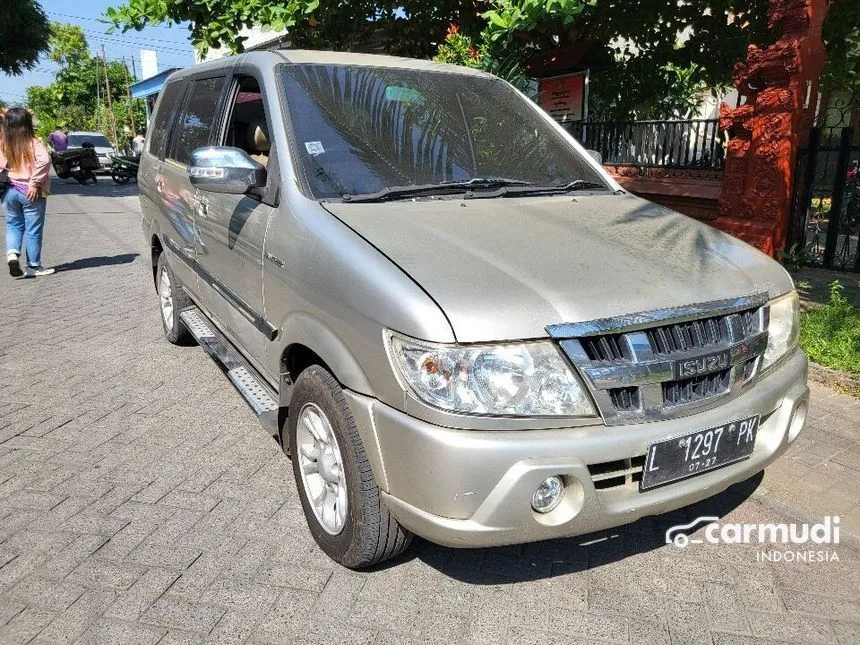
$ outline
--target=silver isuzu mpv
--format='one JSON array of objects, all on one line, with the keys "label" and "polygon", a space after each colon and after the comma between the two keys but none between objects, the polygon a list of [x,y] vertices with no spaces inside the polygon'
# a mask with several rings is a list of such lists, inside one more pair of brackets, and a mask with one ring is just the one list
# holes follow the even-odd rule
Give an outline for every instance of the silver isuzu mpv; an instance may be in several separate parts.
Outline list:
[{"label": "silver isuzu mpv", "polygon": [[193,337],[214,358],[290,456],[301,502],[312,534],[325,553],[350,568],[371,565],[403,551],[413,533],[443,545],[473,547],[518,543],[592,532],[691,504],[752,476],[783,452],[804,426],[808,409],[807,358],[797,347],[798,299],[789,276],[775,261],[727,234],[627,193],[556,123],[509,84],[486,73],[424,61],[328,52],[253,52],[192,67],[172,74],[159,97],[140,174],[140,199],[165,334],[175,344]]}]

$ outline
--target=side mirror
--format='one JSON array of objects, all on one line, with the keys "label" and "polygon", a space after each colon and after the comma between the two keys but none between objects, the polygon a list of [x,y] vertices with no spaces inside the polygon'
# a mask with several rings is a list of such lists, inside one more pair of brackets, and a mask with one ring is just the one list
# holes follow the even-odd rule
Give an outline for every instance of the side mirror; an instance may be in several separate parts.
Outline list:
[{"label": "side mirror", "polygon": [[602,156],[600,152],[596,150],[590,149],[585,151],[597,161],[597,163],[602,165]]},{"label": "side mirror", "polygon": [[191,156],[188,172],[191,184],[199,189],[212,192],[241,195],[247,193],[250,189],[266,187],[266,170],[262,165],[255,161],[244,151],[238,148],[222,146],[210,146],[196,149]]}]

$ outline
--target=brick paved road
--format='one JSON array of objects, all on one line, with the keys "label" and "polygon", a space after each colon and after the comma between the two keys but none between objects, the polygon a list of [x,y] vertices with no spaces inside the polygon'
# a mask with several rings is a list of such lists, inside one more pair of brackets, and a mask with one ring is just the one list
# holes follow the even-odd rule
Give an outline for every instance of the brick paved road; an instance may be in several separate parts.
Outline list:
[{"label": "brick paved road", "polygon": [[[51,278],[14,281],[0,274],[0,642],[167,644],[208,642],[299,643],[702,643],[860,643],[858,471],[860,443],[859,403],[816,386],[813,393],[812,425],[797,447],[760,477],[695,508],[600,535],[506,549],[453,551],[419,542],[395,564],[370,573],[353,573],[333,565],[318,551],[306,530],[287,462],[216,367],[198,348],[175,348],[162,339],[132,188],[116,189],[103,182],[98,189],[61,185],[50,203],[45,260],[61,269]],[[735,521],[783,521],[841,513],[843,534],[838,563],[757,563],[753,547],[693,545],[682,551],[662,544],[662,530],[679,520],[715,512]]]}]

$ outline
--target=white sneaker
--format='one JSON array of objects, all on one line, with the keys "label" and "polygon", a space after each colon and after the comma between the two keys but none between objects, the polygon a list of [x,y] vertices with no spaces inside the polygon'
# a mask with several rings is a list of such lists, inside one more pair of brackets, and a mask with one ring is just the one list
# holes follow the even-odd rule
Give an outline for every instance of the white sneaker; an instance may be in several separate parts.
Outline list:
[{"label": "white sneaker", "polygon": [[46,268],[41,266],[33,267],[27,266],[24,274],[26,278],[27,277],[33,277],[50,275],[55,273],[55,268]]},{"label": "white sneaker", "polygon": [[10,276],[13,277],[19,277],[23,275],[20,265],[19,258],[19,254],[14,251],[7,251],[7,263],[9,268]]}]

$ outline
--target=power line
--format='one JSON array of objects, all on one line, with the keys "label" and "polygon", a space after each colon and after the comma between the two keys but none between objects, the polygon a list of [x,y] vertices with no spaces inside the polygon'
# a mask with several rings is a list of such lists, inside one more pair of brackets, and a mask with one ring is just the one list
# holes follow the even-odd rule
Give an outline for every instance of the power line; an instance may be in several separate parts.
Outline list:
[{"label": "power line", "polygon": [[146,42],[129,38],[123,34],[116,35],[84,29],[82,30],[87,38],[120,45],[125,44],[136,47],[150,47],[153,42],[162,43],[173,46],[171,47],[159,47],[164,51],[169,51],[180,54],[193,53],[193,48],[188,42],[188,49],[181,49],[183,43],[179,41],[174,41],[156,38],[152,38],[144,34],[140,37],[146,38]]},{"label": "power line", "polygon": [[[88,35],[88,37],[99,42],[116,45],[123,45],[137,47],[150,48],[152,44],[144,42],[127,39],[120,39],[97,35]],[[161,46],[156,49],[166,52],[169,52],[182,55],[183,54],[193,54],[193,50],[190,48],[187,50],[183,50],[176,48],[163,47]]]},{"label": "power line", "polygon": [[[146,38],[148,41],[157,42],[173,45],[180,45],[182,42],[175,40],[168,40],[161,38],[155,38],[142,33],[142,37]],[[107,32],[99,32],[92,29],[88,29],[81,27],[86,34],[97,36],[101,36],[112,37],[112,34],[108,34]],[[63,14],[55,13],[52,15],[62,16],[82,20],[88,20],[108,25],[99,20]],[[156,26],[148,26],[147,29],[152,28],[159,28]],[[171,29],[166,27],[160,27],[164,29]],[[141,33],[143,32],[136,31],[136,33]]]},{"label": "power line", "polygon": [[[189,49],[180,49],[183,43],[179,41],[153,37],[141,33],[141,38],[145,38],[146,42],[129,38],[123,34],[109,34],[105,32],[100,32],[90,29],[82,28],[86,36],[104,43],[120,45],[125,45],[136,48],[142,47],[147,48],[154,42],[170,45],[174,47],[160,47],[160,51],[174,53],[180,55],[193,55],[194,49],[188,42]],[[48,11],[49,15],[106,24],[101,20],[57,12]],[[171,29],[173,28],[154,25],[146,27],[151,28]]]},{"label": "power line", "polygon": [[[78,16],[51,11],[47,11],[46,13],[51,16],[57,16],[61,17],[94,22],[97,22],[101,24],[108,24],[104,21],[99,19],[86,17]],[[174,30],[175,28],[171,26],[157,25],[148,25],[147,28],[158,29]]]},{"label": "power line", "polygon": [[[85,34],[102,37],[113,38],[123,38],[126,34],[118,34],[116,35],[105,32],[97,32],[90,30],[84,30]],[[152,38],[147,35],[142,34],[141,36],[147,39],[148,41],[164,43],[171,45],[181,45],[180,41]],[[141,33],[140,31],[135,33]]]}]

